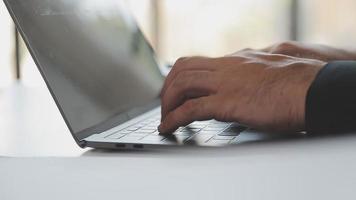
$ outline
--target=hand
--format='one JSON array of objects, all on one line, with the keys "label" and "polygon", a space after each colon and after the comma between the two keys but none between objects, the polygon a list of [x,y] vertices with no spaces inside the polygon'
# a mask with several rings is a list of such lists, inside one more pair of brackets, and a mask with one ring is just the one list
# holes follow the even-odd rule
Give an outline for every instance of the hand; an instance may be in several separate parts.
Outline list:
[{"label": "hand", "polygon": [[303,131],[305,126],[305,103],[307,91],[318,72],[326,63],[318,60],[296,58],[283,55],[276,55],[253,51],[242,51],[230,56],[218,58],[195,57],[178,59],[166,80],[161,94],[162,104],[162,122],[158,129],[162,133],[168,133],[172,132],[181,126],[185,126],[195,121],[214,119],[221,121],[238,122],[247,126],[261,130],[282,131]]},{"label": "hand", "polygon": [[264,52],[274,54],[278,54],[287,55],[295,57],[304,58],[315,59],[327,62],[341,60],[356,60],[356,51],[351,51],[330,47],[325,45],[307,44],[295,42],[284,42],[282,43],[276,44],[261,50]]}]

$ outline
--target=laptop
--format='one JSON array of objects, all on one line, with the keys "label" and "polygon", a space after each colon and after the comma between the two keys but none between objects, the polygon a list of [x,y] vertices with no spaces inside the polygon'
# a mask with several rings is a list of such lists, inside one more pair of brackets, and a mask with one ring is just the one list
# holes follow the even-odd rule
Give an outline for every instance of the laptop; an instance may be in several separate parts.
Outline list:
[{"label": "laptop", "polygon": [[181,127],[170,136],[161,136],[157,130],[160,120],[160,100],[159,96],[165,77],[164,68],[159,66],[154,52],[137,25],[124,1],[118,0],[4,0],[7,7],[32,56],[74,139],[81,148],[85,147],[115,149],[140,149],[158,147],[193,145],[204,146],[223,146],[251,141],[265,140],[271,135],[257,132],[235,123],[221,122],[214,120],[195,122],[185,127]]}]

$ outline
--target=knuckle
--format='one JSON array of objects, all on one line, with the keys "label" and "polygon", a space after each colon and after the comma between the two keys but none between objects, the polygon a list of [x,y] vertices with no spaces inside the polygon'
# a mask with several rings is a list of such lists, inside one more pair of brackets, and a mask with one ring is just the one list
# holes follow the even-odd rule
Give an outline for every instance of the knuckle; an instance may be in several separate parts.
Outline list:
[{"label": "knuckle", "polygon": [[245,48],[240,51],[242,52],[249,52],[254,50],[251,48]]},{"label": "knuckle", "polygon": [[195,74],[190,71],[183,71],[181,72],[177,75],[177,78],[182,79],[188,79],[193,77],[194,75]]},{"label": "knuckle", "polygon": [[198,63],[203,61],[206,60],[211,60],[211,58],[202,56],[194,56],[190,57],[186,57],[186,60],[185,61]]},{"label": "knuckle", "polygon": [[174,86],[172,87],[179,88],[183,86],[188,83],[189,78],[191,78],[192,74],[188,71],[182,71],[178,72],[176,76],[172,85]]},{"label": "knuckle", "polygon": [[275,52],[286,52],[290,51],[290,50],[295,48],[296,46],[295,42],[290,41],[287,41],[277,44],[275,48],[274,49]]},{"label": "knuckle", "polygon": [[173,66],[168,76],[169,77],[173,77],[183,71],[185,67],[187,67],[189,63],[190,57],[182,57],[178,59]]},{"label": "knuckle", "polygon": [[231,66],[238,67],[242,65],[249,60],[249,55],[245,55],[250,53],[240,53],[240,54],[229,57],[216,58],[215,62],[218,63],[215,65],[220,66],[222,66],[222,69],[229,69]]},{"label": "knuckle", "polygon": [[182,66],[185,66],[190,58],[191,57],[182,57],[178,59],[177,60],[174,65],[175,69],[176,68],[178,67],[178,68]]}]

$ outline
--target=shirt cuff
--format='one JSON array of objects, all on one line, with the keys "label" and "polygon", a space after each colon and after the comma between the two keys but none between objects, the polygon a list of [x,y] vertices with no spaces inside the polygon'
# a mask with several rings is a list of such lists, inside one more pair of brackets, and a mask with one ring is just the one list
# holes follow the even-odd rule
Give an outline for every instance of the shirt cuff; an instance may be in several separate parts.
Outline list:
[{"label": "shirt cuff", "polygon": [[306,111],[305,120],[307,133],[314,134],[324,134],[347,133],[356,131],[356,61],[337,61],[328,63],[318,74],[311,86],[308,92],[306,102]]}]

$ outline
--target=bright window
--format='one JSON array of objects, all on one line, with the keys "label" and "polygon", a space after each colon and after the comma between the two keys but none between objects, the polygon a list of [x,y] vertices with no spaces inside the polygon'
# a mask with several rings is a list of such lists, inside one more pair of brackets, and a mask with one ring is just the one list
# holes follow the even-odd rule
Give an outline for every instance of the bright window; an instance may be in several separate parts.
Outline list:
[{"label": "bright window", "polygon": [[[356,1],[350,0],[227,0],[127,0],[133,13],[144,33],[156,50],[162,60],[172,63],[179,57],[193,55],[222,56],[246,47],[259,48],[264,47],[274,43],[291,39],[293,34],[300,40],[305,42],[322,43],[335,46],[356,48],[356,13],[354,9],[356,5]],[[0,88],[12,83],[14,79],[14,36],[12,23],[4,4],[0,2],[0,24],[1,28],[0,37]],[[26,50],[22,60],[22,79],[24,84],[29,85],[44,84],[39,74],[32,59]],[[293,11],[298,12],[292,16]],[[293,24],[293,17],[296,24]]]},{"label": "bright window", "polygon": [[300,15],[301,23],[300,37],[302,41],[316,43],[320,43],[343,47],[356,49],[356,14],[355,10],[356,6],[356,0],[337,0],[339,1],[331,0],[302,0],[301,3],[301,11]]},{"label": "bright window", "polygon": [[163,58],[172,61],[181,56],[196,55],[196,54],[210,56],[222,56],[236,51],[242,48],[251,47],[263,47],[275,41],[287,40],[289,33],[289,18],[288,14],[290,2],[283,0],[242,0],[238,1],[234,0],[179,0],[166,0],[161,3],[162,12],[160,28],[161,46],[160,53]]}]

